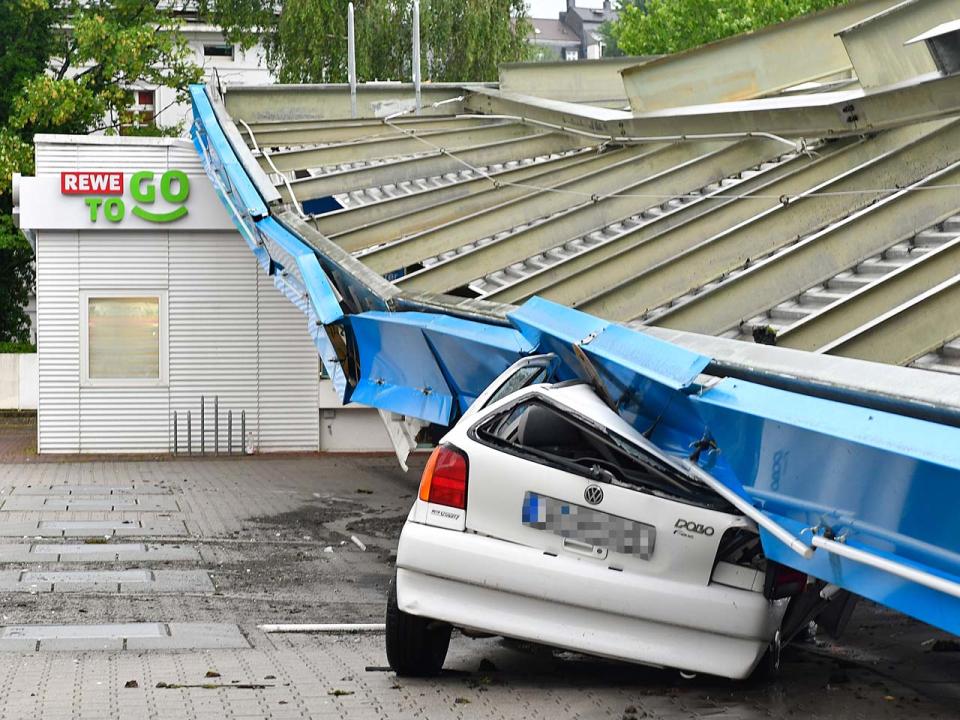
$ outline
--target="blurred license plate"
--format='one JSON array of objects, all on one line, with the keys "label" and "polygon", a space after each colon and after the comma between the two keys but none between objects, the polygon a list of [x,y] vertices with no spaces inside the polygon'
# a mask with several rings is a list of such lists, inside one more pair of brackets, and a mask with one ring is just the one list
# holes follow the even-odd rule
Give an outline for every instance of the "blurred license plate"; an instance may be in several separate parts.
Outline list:
[{"label": "blurred license plate", "polygon": [[650,559],[654,549],[656,530],[654,526],[620,517],[597,510],[527,491],[524,498],[522,510],[522,522],[525,526],[550,532],[561,537],[645,559]]}]

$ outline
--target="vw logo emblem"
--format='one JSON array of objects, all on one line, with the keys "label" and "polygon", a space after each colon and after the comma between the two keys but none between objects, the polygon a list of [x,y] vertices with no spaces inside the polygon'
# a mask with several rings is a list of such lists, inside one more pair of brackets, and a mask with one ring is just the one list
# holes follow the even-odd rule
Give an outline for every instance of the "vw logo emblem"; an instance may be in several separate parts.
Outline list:
[{"label": "vw logo emblem", "polygon": [[597,505],[603,500],[604,494],[602,488],[596,485],[589,485],[584,492],[584,497],[587,502],[592,505]]}]

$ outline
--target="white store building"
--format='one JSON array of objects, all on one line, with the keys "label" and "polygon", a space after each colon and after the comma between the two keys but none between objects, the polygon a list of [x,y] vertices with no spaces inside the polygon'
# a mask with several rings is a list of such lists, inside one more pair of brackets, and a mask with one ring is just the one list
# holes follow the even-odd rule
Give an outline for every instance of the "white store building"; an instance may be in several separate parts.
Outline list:
[{"label": "white store building", "polygon": [[[37,268],[38,446],[39,453],[131,453],[200,450],[226,452],[229,445],[252,452],[391,450],[392,446],[377,411],[361,407],[343,408],[323,372],[303,314],[278,291],[231,223],[204,173],[192,144],[181,139],[80,136],[36,136],[36,177],[15,178],[15,215],[35,246]],[[204,407],[201,436],[201,398]]]}]

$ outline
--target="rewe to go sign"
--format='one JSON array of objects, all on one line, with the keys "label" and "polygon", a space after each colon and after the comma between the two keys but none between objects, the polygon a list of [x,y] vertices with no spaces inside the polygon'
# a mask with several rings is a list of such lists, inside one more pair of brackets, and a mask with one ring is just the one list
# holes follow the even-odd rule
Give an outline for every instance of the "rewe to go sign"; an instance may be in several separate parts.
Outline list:
[{"label": "rewe to go sign", "polygon": [[[181,170],[169,170],[159,175],[151,171],[140,171],[132,174],[129,181],[130,211],[134,216],[151,223],[166,223],[175,221],[187,215],[189,211],[184,204],[189,196],[190,188],[188,176]],[[121,222],[127,214],[127,205],[124,199],[124,174],[120,172],[61,172],[61,193],[65,195],[84,195],[91,223],[96,223],[101,216],[111,223]],[[155,206],[159,196],[167,205],[178,206],[160,211]]]}]

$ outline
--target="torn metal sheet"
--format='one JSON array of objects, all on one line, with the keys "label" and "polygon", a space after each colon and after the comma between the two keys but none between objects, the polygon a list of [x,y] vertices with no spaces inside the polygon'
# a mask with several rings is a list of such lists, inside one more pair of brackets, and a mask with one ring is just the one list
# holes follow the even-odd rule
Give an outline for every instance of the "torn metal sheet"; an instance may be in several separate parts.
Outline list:
[{"label": "torn metal sheet", "polygon": [[257,222],[256,226],[259,232],[269,240],[277,244],[296,266],[283,263],[283,270],[297,273],[298,279],[309,299],[314,313],[325,326],[343,319],[343,313],[337,293],[318,262],[315,252],[273,219],[268,217]]}]

